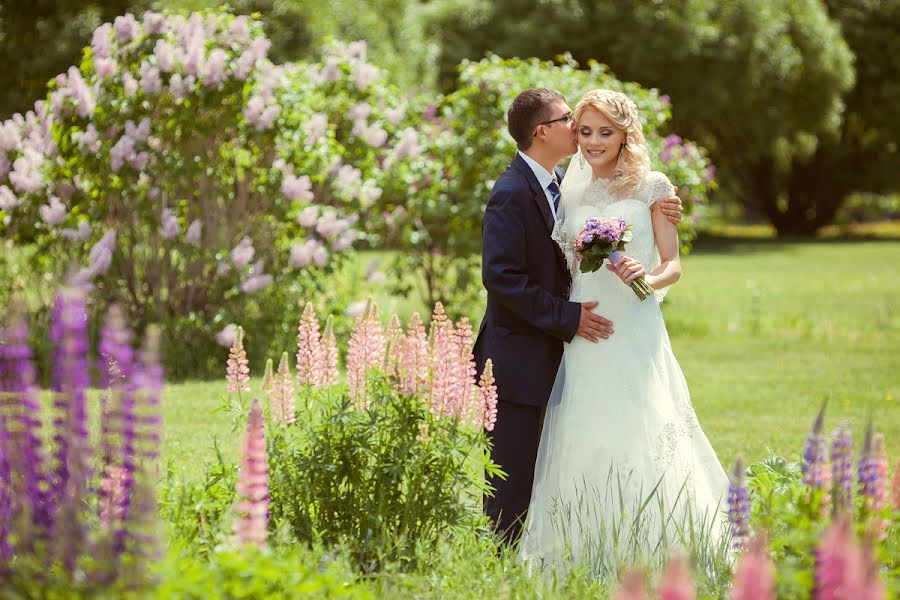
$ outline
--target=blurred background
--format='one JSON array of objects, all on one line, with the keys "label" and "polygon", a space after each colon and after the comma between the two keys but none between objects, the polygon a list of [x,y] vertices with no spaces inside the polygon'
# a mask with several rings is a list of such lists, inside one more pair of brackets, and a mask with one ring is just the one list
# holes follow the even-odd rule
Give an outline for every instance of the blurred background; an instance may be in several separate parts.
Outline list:
[{"label": "blurred background", "polygon": [[[619,1],[565,0],[524,1],[520,0],[390,0],[313,2],[305,0],[239,0],[228,4],[239,14],[258,14],[273,45],[268,55],[275,63],[314,59],[327,38],[368,41],[370,60],[388,70],[397,87],[448,93],[458,84],[458,66],[463,59],[479,60],[489,52],[505,57],[554,58],[568,51],[581,65],[592,59],[607,64],[619,79],[658,88],[672,99],[672,129],[708,148],[720,187],[704,218],[706,226],[752,223],[783,236],[815,236],[823,227],[894,219],[900,216],[900,153],[900,6],[896,0],[728,0]],[[117,16],[147,10],[194,10],[222,5],[198,0],[130,1],[3,0],[0,4],[0,52],[5,66],[0,76],[0,117],[27,110],[44,94],[48,80],[76,64],[95,27]]]}]

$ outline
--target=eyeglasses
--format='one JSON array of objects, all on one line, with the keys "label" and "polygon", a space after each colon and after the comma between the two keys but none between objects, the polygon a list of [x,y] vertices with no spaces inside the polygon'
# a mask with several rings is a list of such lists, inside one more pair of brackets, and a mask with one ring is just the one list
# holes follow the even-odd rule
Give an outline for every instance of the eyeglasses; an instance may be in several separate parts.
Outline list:
[{"label": "eyeglasses", "polygon": [[[574,120],[574,116],[570,111],[564,115],[558,118],[538,123],[537,125],[552,125],[553,123],[560,122],[570,123]],[[537,134],[537,131],[534,132],[534,138]]]}]

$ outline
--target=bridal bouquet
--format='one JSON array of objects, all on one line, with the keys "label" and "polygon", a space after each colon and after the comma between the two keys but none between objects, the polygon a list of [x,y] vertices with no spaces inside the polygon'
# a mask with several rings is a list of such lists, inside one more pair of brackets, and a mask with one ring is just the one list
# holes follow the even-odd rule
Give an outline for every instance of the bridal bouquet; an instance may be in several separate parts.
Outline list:
[{"label": "bridal bouquet", "polygon": [[[623,257],[624,246],[632,240],[631,226],[622,219],[618,218],[592,218],[587,220],[584,226],[577,236],[575,242],[575,252],[580,264],[580,272],[585,273],[593,272],[600,269],[605,259],[609,259],[613,266]],[[630,282],[631,287],[641,301],[653,294],[653,288],[641,277]]]}]

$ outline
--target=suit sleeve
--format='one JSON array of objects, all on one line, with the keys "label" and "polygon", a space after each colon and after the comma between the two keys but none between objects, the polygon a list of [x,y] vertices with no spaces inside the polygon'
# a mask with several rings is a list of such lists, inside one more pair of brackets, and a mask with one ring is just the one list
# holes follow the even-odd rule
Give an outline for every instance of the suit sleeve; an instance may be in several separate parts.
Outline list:
[{"label": "suit sleeve", "polygon": [[530,281],[527,272],[525,258],[527,254],[523,207],[515,199],[518,195],[510,190],[495,190],[490,197],[483,220],[483,256],[482,277],[485,288],[496,297],[503,306],[533,326],[566,342],[571,341],[577,331],[581,314],[580,304],[556,297],[546,290]]}]

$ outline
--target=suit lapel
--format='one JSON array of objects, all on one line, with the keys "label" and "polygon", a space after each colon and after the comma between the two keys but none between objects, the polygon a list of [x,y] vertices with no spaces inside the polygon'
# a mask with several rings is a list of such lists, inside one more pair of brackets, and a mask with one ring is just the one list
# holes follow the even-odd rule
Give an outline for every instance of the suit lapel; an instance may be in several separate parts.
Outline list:
[{"label": "suit lapel", "polygon": [[[511,165],[511,167],[521,174],[528,183],[532,193],[532,199],[537,205],[549,235],[552,234],[555,224],[554,217],[545,193],[528,163],[517,153]],[[561,265],[563,269],[567,270],[565,258],[558,244],[554,241],[552,245],[554,249],[557,261]],[[561,183],[562,172],[557,167],[556,174]]]},{"label": "suit lapel", "polygon": [[528,163],[517,153],[511,165],[517,171],[524,177],[532,191],[532,199],[537,205],[549,233],[552,233],[554,226],[554,218],[545,193]]}]

